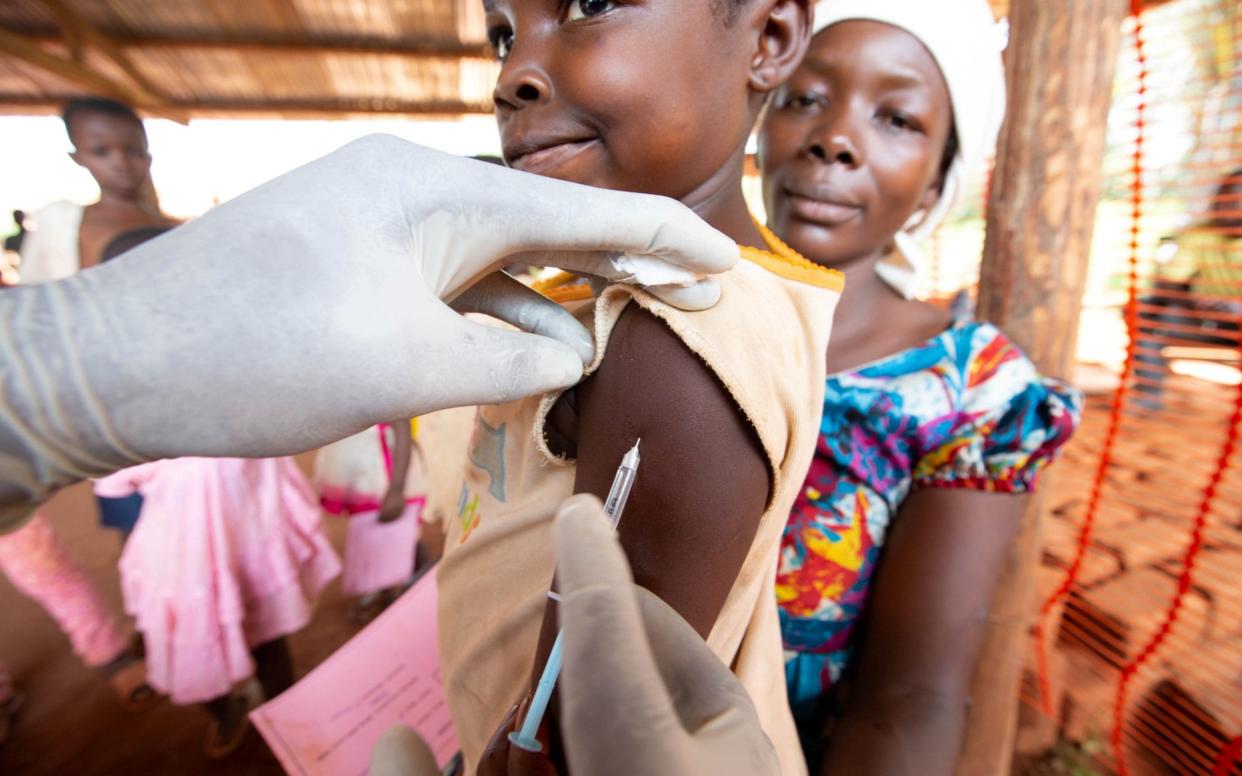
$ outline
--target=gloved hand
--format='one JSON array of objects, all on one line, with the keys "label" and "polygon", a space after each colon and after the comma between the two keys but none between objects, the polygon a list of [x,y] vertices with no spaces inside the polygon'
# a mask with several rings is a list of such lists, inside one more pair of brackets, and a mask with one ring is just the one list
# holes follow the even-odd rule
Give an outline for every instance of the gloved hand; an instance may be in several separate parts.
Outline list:
[{"label": "gloved hand", "polygon": [[571,773],[599,776],[642,773],[652,775],[709,774],[759,776],[781,773],[775,751],[763,732],[748,694],[688,623],[658,597],[633,584],[628,565],[597,499],[581,494],[566,501],[559,510],[554,528],[564,654],[559,693],[563,742]]},{"label": "gloved hand", "polygon": [[369,776],[437,776],[441,773],[430,747],[415,730],[403,725],[397,725],[384,732],[376,742],[372,750],[368,771]]},{"label": "gloved hand", "polygon": [[[435,152],[395,138],[373,135],[284,175],[106,264],[63,281],[0,293],[0,485],[0,528],[61,485],[144,461],[185,455],[262,457],[294,453],[334,441],[388,418],[417,416],[443,407],[497,402],[573,384],[593,350],[590,337],[567,313],[500,275],[468,295],[471,285],[509,263],[538,263],[625,281],[675,284],[657,293],[688,306],[711,306],[719,292],[710,285],[677,286],[731,267],[739,255],[733,242],[669,199],[586,188]],[[458,310],[486,311],[543,337],[479,325],[452,311],[442,300],[454,301]]]}]

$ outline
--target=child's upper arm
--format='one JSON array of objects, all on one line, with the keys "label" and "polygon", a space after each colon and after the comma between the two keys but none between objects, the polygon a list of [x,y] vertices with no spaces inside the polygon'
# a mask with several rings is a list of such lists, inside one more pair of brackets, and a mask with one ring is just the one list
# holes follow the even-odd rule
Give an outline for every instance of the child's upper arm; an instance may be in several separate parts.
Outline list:
[{"label": "child's upper arm", "polygon": [[577,466],[575,490],[605,498],[621,458],[639,437],[642,461],[619,528],[620,540],[630,560],[636,582],[663,598],[706,638],[714,624],[750,548],[770,494],[771,472],[753,427],[706,363],[680,340],[664,322],[631,303],[614,326],[605,358],[595,374],[577,388]]}]

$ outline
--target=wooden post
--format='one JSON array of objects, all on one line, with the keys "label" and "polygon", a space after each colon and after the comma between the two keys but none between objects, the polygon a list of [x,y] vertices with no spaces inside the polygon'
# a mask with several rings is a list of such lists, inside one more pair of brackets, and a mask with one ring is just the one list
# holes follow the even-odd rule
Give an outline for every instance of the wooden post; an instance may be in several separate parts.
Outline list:
[{"label": "wooden post", "polygon": [[[1006,56],[1008,109],[992,181],[978,304],[978,318],[995,323],[1019,345],[1045,374],[1069,377],[1088,265],[1113,81],[1128,0],[1011,0],[1010,37]],[[1041,499],[1031,498],[994,594],[988,634],[971,687],[972,704],[957,773],[961,776],[1009,773],[1016,730],[1019,680],[1037,605],[1034,594],[1034,570],[1037,561]],[[1046,491],[1053,481],[1045,477],[1040,486]]]}]

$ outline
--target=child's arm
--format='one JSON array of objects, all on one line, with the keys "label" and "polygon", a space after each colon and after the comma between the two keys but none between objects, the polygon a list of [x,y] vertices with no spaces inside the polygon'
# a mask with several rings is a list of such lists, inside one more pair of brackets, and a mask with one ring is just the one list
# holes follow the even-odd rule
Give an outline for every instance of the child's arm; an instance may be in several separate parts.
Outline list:
[{"label": "child's arm", "polygon": [[858,774],[953,773],[966,719],[968,691],[987,625],[987,612],[995,582],[1028,498],[1014,494],[930,488],[915,491],[905,502],[887,538],[883,559],[876,573],[867,628],[858,658],[859,668],[846,713],[835,727],[819,774]]},{"label": "child's arm", "polygon": [[[754,430],[713,373],[663,322],[633,303],[626,308],[612,332],[607,353],[598,371],[576,389],[576,431],[560,426],[572,443],[576,435],[576,490],[605,498],[624,453],[641,437],[641,465],[619,527],[619,538],[631,564],[635,582],[663,598],[706,639],[712,628],[750,548],[769,497],[770,471]],[[530,685],[537,683],[557,631],[554,603],[546,609]],[[504,772],[505,754],[489,748],[479,773]],[[543,769],[510,750],[508,773],[537,772]],[[548,729],[557,731],[555,699],[547,714]],[[559,760],[554,733],[552,760]]]},{"label": "child's arm", "polygon": [[388,489],[383,499],[378,519],[382,524],[399,519],[405,508],[405,491],[412,450],[412,440],[410,434],[410,421],[406,419],[391,422],[389,426],[393,429],[392,470]]},{"label": "child's arm", "polygon": [[578,433],[575,491],[606,497],[622,456],[641,437],[641,462],[633,491],[619,526],[619,538],[632,566],[635,582],[658,595],[682,615],[706,639],[749,551],[769,496],[770,471],[754,430],[713,372],[663,322],[632,303],[615,326],[607,354],[597,373],[577,389]]}]

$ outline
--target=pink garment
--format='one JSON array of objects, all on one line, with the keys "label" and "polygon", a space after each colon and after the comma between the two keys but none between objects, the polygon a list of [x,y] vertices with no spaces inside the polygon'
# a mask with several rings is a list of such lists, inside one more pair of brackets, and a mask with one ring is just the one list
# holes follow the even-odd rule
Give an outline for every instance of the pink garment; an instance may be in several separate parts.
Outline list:
[{"label": "pink garment", "polygon": [[55,530],[40,511],[25,525],[15,532],[0,537],[0,570],[18,590],[38,602],[56,622],[69,639],[75,652],[86,665],[94,667],[102,666],[117,658],[129,644],[124,628],[105,602],[92,580],[60,540]]},{"label": "pink garment", "polygon": [[318,505],[310,487],[292,459],[231,459],[181,458],[136,466],[95,482],[95,493],[104,496],[119,496],[138,491],[144,496],[143,512],[119,562],[126,609],[133,617],[146,642],[148,681],[178,704],[196,703],[224,695],[237,682],[250,677],[255,669],[248,649],[302,629],[310,619],[313,599],[340,570],[339,561],[322,529]]},{"label": "pink garment", "polygon": [[414,433],[404,425],[381,424],[320,449],[316,458],[315,481],[323,508],[332,514],[348,517],[342,590],[349,595],[365,595],[407,581],[413,573],[415,548],[427,492],[425,463],[418,440],[414,438],[404,489],[406,507],[399,519],[387,524],[378,523],[378,513],[391,482],[392,454],[395,433]]},{"label": "pink garment", "polygon": [[[408,433],[405,428],[395,429],[390,424],[380,424],[321,448],[316,455],[314,481],[323,509],[331,514],[347,517],[380,509],[391,480],[393,435],[398,432]],[[412,504],[426,497],[424,469],[419,445],[415,444],[412,449],[405,489],[407,503]]]},{"label": "pink garment", "polygon": [[420,497],[413,500],[396,520],[388,523],[379,523],[379,510],[355,514],[348,520],[342,588],[347,595],[365,595],[408,581],[414,571],[415,547],[419,533],[420,519],[425,500]]}]

